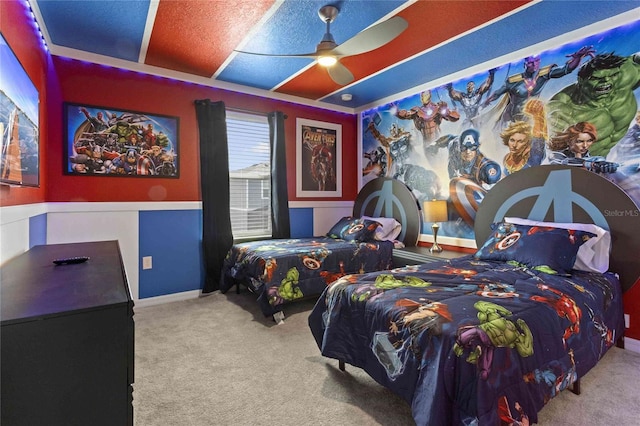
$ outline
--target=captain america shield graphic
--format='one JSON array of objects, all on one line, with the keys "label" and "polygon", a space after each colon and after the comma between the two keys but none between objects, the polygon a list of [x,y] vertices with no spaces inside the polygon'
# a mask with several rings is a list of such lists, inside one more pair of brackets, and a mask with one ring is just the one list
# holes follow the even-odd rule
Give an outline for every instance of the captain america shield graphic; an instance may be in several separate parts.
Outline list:
[{"label": "captain america shield graphic", "polygon": [[477,183],[467,178],[457,177],[451,179],[449,185],[450,199],[455,208],[458,213],[467,224],[473,226],[475,219],[476,212],[480,203],[484,197],[487,191]]}]

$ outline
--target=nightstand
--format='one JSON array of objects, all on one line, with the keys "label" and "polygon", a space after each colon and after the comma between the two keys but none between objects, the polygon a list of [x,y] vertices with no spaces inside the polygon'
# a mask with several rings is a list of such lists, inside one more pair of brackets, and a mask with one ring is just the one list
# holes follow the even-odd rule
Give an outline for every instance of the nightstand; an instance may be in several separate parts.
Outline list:
[{"label": "nightstand", "polygon": [[439,253],[433,253],[429,251],[429,247],[423,246],[414,246],[412,247],[407,247],[399,249],[393,249],[393,267],[395,268],[410,265],[415,265],[425,263],[435,262],[441,260],[451,259],[461,257],[470,253],[447,250],[445,250]]}]

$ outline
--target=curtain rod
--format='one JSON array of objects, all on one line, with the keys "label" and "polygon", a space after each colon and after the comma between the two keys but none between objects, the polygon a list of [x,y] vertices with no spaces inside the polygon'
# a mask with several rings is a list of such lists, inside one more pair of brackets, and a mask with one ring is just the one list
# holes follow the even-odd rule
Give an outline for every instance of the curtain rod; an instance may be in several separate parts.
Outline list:
[{"label": "curtain rod", "polygon": [[239,108],[235,108],[227,107],[226,109],[229,111],[251,114],[256,115],[268,116],[269,113],[267,113],[255,111],[244,109]]},{"label": "curtain rod", "polygon": [[[267,113],[255,111],[245,109],[228,107],[227,106],[226,110],[234,112],[250,114],[257,115],[266,116],[270,115]],[[289,117],[285,114],[283,114],[285,119]]]}]

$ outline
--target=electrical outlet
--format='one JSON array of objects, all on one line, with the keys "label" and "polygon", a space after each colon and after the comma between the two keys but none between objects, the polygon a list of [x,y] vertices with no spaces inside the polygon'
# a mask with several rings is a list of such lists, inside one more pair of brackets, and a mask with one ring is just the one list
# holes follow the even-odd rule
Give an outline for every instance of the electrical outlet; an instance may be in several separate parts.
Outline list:
[{"label": "electrical outlet", "polygon": [[152,256],[146,256],[142,258],[142,267],[144,270],[148,269],[152,269]]},{"label": "electrical outlet", "polygon": [[630,327],[630,315],[628,314],[624,314],[625,329]]}]

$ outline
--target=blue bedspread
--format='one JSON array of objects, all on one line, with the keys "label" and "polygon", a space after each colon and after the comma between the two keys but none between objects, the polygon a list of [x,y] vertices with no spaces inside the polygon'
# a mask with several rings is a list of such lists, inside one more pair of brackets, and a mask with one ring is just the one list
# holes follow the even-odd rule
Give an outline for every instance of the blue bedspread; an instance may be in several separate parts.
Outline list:
[{"label": "blue bedspread", "polygon": [[226,292],[238,281],[249,286],[250,290],[258,294],[258,301],[264,314],[270,315],[281,310],[284,304],[306,297],[317,296],[326,288],[327,284],[347,274],[370,272],[391,268],[393,243],[389,241],[361,242],[348,241],[326,237],[309,238],[267,240],[236,244],[229,251],[223,265],[221,291]]},{"label": "blue bedspread", "polygon": [[536,422],[538,412],[546,402],[592,368],[623,331],[622,295],[616,275],[575,272],[568,278],[529,270],[506,263],[477,261],[470,256],[462,258],[383,272],[344,277],[332,284],[319,299],[309,318],[309,325],[322,354],[364,369],[378,382],[401,396],[410,404],[416,425],[484,425],[513,424],[522,421]]}]

